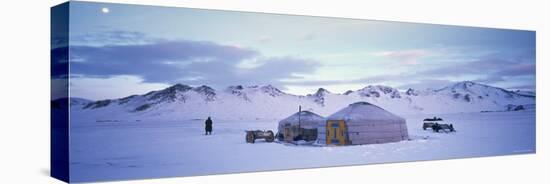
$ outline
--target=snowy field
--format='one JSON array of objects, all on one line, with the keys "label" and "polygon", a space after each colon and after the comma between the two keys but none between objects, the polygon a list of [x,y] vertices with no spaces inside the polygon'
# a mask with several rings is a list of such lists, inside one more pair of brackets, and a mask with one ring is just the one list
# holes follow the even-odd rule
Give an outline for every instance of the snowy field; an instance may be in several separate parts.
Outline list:
[{"label": "snowy field", "polygon": [[277,121],[251,122],[225,121],[214,118],[214,130],[211,136],[204,136],[204,120],[169,122],[144,121],[116,122],[71,121],[71,179],[76,182],[184,176],[289,169],[336,166],[457,158],[531,153],[535,153],[535,110],[528,111],[448,114],[436,116],[443,117],[446,123],[452,123],[458,132],[453,133],[435,133],[430,130],[422,131],[422,119],[434,116],[426,115],[405,116],[411,140],[394,143],[352,146],[330,147],[298,146],[258,141],[254,144],[245,143],[245,130],[276,130]]}]

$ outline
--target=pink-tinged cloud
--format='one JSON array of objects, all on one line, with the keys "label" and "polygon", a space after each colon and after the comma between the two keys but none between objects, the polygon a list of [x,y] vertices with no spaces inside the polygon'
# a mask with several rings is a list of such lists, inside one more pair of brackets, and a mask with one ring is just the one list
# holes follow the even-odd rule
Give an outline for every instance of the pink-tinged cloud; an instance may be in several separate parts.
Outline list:
[{"label": "pink-tinged cloud", "polygon": [[419,59],[425,57],[432,55],[432,52],[427,50],[419,49],[414,49],[412,50],[405,50],[393,51],[389,51],[377,52],[373,54],[376,56],[383,57],[394,60],[402,64],[410,65],[414,65],[418,64]]}]

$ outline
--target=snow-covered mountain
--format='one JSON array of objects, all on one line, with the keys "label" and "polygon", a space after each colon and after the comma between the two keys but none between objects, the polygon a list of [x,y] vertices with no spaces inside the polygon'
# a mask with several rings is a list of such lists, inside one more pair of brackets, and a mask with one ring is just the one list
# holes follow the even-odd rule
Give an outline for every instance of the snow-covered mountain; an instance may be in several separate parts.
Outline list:
[{"label": "snow-covered mountain", "polygon": [[118,99],[111,99],[89,102],[83,99],[77,99],[71,100],[71,109],[72,117],[92,118],[97,120],[125,118],[136,119],[146,119],[150,118],[179,120],[184,119],[202,119],[207,116],[212,116],[218,119],[282,119],[296,112],[299,105],[304,109],[326,116],[357,101],[364,101],[375,104],[396,114],[412,114],[423,113],[427,114],[490,111],[498,111],[505,110],[512,105],[520,105],[535,104],[535,96],[530,94],[516,92],[473,82],[461,82],[436,90],[420,90],[411,89],[400,91],[392,87],[379,85],[370,85],[358,90],[350,90],[342,94],[333,93],[321,87],[315,93],[306,95],[295,95],[286,93],[271,85],[255,86],[230,86],[223,90],[216,90],[206,85],[195,87],[179,84],[158,91],[154,91],[141,95],[134,95]]}]

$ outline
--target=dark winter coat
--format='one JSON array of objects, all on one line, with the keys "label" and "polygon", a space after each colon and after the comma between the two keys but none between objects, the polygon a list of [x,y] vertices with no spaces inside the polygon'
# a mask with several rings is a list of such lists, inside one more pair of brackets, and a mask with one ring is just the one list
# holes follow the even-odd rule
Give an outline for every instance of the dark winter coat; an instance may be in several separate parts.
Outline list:
[{"label": "dark winter coat", "polygon": [[213,123],[211,119],[209,117],[205,122],[205,129],[207,132],[211,132],[212,130],[212,125]]}]

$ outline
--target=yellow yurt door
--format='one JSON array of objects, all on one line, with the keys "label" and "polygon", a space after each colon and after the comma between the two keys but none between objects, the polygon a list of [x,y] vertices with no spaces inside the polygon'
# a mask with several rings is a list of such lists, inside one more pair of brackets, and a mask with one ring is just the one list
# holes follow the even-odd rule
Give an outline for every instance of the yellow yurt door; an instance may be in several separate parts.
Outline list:
[{"label": "yellow yurt door", "polygon": [[347,132],[345,124],[345,121],[341,120],[328,120],[326,124],[326,129],[327,131],[326,136],[327,145],[332,144],[340,145],[344,145],[348,142],[346,134]]}]

